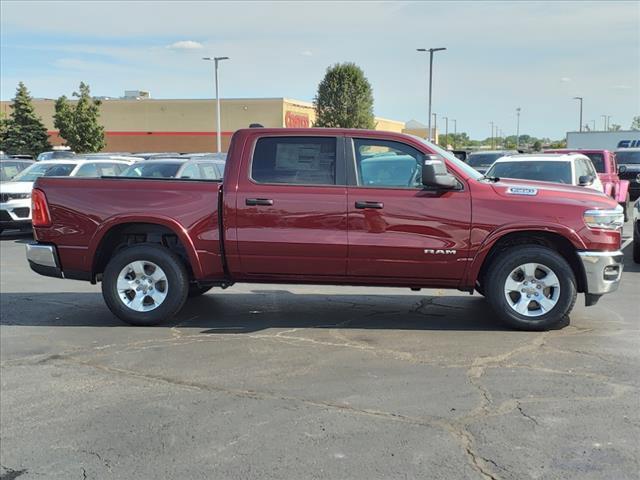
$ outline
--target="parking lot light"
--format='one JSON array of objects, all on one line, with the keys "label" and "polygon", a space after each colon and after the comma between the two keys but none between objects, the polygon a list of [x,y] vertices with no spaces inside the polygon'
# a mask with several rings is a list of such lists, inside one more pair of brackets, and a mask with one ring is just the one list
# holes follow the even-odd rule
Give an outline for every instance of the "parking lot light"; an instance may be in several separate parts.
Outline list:
[{"label": "parking lot light", "polygon": [[219,93],[218,70],[218,66],[219,62],[224,60],[228,60],[230,58],[225,56],[226,57],[203,57],[202,59],[206,61],[214,61],[215,90],[216,94],[216,128],[217,148],[217,152],[221,154],[221,125],[220,102]]},{"label": "parking lot light", "polygon": [[573,99],[579,100],[580,104],[579,123],[579,131],[582,132],[583,130],[582,119],[583,121],[583,97],[575,96],[577,97],[573,97]]},{"label": "parking lot light", "polygon": [[447,49],[443,47],[437,48],[432,48],[428,49],[422,48],[415,49],[419,52],[429,52],[430,55],[429,60],[429,73],[428,108],[428,129],[427,140],[433,141],[432,135],[431,124],[431,118],[432,96],[432,82],[433,60],[433,56],[434,52],[439,51],[443,51]]},{"label": "parking lot light", "polygon": [[521,108],[519,107],[516,108],[517,120],[516,139],[516,149],[520,148],[519,147],[519,130],[520,118]]}]

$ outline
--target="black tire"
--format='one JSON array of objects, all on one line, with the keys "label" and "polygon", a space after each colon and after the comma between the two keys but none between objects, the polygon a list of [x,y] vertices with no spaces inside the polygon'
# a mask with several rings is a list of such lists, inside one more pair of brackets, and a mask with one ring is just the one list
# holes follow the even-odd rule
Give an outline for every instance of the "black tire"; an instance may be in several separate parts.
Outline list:
[{"label": "black tire", "polygon": [[[189,280],[187,271],[183,262],[177,255],[161,245],[151,244],[138,244],[121,250],[112,257],[104,270],[102,284],[103,297],[112,313],[125,322],[134,325],[140,325],[145,326],[157,324],[168,320],[177,314],[185,304],[188,293]],[[117,289],[117,280],[120,273],[127,265],[136,261],[145,261],[152,262],[161,268],[166,275],[167,293],[165,298],[155,309],[144,312],[134,310],[126,306],[120,298]]]},{"label": "black tire", "polygon": [[[562,256],[552,249],[537,245],[522,245],[510,248],[497,256],[490,266],[485,276],[485,283],[486,297],[492,307],[504,322],[515,329],[537,331],[547,330],[559,326],[565,326],[569,324],[569,314],[573,308],[577,295],[576,280],[572,269],[568,263]],[[552,271],[558,279],[559,287],[559,295],[556,303],[549,311],[538,316],[528,316],[517,313],[508,302],[505,293],[505,284],[510,274],[518,267],[528,263],[537,263],[544,266]],[[534,297],[528,308],[537,305]]]},{"label": "black tire", "polygon": [[190,284],[189,286],[188,297],[192,298],[200,296],[204,294],[213,288],[212,286],[205,287],[201,287],[196,284]]},{"label": "black tire", "polygon": [[[634,263],[640,263],[640,236],[635,232],[637,232],[639,227],[636,225],[634,225],[633,246],[633,259]],[[636,223],[638,222],[636,219]]]},{"label": "black tire", "polygon": [[630,211],[629,213],[630,208],[629,208],[631,204],[629,194],[627,194],[625,202],[620,205],[623,207],[624,219],[625,224],[630,218]]}]

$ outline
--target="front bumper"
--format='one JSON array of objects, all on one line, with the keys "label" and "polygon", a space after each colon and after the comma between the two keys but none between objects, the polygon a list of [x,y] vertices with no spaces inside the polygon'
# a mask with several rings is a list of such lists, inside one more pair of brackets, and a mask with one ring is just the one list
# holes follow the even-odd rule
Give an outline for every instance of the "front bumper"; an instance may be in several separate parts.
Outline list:
[{"label": "front bumper", "polygon": [[46,276],[60,278],[64,278],[60,265],[57,253],[55,246],[36,243],[31,243],[26,245],[26,255],[31,269],[37,273]]},{"label": "front bumper", "polygon": [[19,199],[17,200],[11,200],[4,203],[0,203],[0,228],[22,228],[30,226],[31,222],[31,199]]},{"label": "front bumper", "polygon": [[624,255],[622,251],[582,251],[578,253],[584,269],[586,282],[586,294],[598,296],[615,291],[618,287],[622,275]]}]

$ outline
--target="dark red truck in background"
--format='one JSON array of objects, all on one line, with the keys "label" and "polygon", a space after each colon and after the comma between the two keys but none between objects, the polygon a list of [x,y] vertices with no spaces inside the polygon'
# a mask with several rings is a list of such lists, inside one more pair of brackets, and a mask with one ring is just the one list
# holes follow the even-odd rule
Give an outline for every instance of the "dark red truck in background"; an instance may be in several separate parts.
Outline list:
[{"label": "dark red truck in background", "polygon": [[33,220],[36,243],[26,246],[30,268],[43,275],[101,282],[105,301],[116,316],[132,324],[154,324],[176,315],[188,298],[214,287],[226,288],[236,282],[327,284],[456,289],[483,294],[503,320],[515,328],[541,330],[566,320],[579,292],[585,293],[587,306],[618,287],[622,270],[621,236],[622,210],[615,200],[587,189],[541,182],[503,181],[482,176],[449,153],[417,137],[387,132],[340,129],[256,129],[239,130],[232,138],[223,181],[110,178],[39,178],[33,192]]}]

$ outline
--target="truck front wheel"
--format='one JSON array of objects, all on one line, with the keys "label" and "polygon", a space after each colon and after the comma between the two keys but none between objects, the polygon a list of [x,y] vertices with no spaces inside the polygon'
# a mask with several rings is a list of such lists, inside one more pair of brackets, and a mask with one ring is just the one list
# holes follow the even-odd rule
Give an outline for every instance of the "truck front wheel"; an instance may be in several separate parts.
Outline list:
[{"label": "truck front wheel", "polygon": [[575,276],[568,262],[552,249],[537,245],[523,245],[506,249],[491,265],[485,277],[486,296],[490,304],[506,324],[517,329],[526,330],[546,330],[566,322],[576,300],[577,293]]},{"label": "truck front wheel", "polygon": [[186,301],[189,289],[189,280],[185,266],[178,256],[165,247],[154,244],[139,244],[124,249],[111,258],[103,273],[102,290],[104,299],[111,311],[124,322],[135,325],[153,325],[169,319],[179,312]]}]

